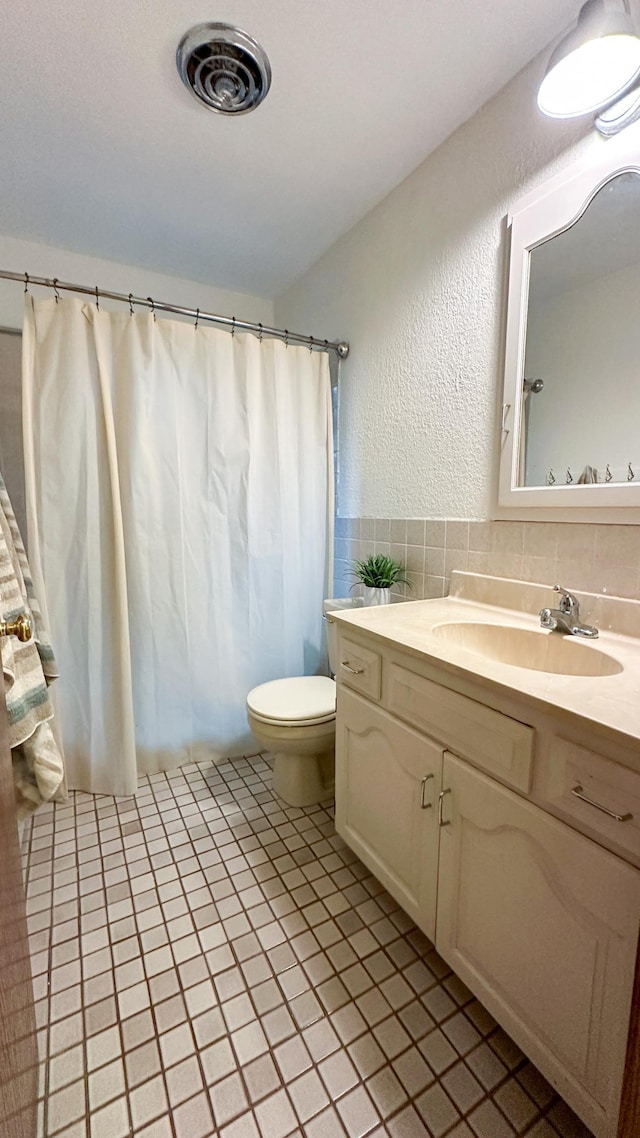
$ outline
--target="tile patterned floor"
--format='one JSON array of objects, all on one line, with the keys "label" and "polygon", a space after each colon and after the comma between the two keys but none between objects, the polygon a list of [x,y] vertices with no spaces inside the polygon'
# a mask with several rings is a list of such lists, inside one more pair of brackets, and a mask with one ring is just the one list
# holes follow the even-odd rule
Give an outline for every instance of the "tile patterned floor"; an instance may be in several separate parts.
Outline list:
[{"label": "tile patterned floor", "polygon": [[300,1138],[513,1138],[589,1138],[589,1133],[335,833],[331,806],[290,809],[272,794],[270,761],[266,755],[213,766],[202,764],[145,779],[135,799],[118,800],[75,793],[67,803],[39,811],[24,837],[24,856],[42,1068],[40,1138],[210,1138]]}]

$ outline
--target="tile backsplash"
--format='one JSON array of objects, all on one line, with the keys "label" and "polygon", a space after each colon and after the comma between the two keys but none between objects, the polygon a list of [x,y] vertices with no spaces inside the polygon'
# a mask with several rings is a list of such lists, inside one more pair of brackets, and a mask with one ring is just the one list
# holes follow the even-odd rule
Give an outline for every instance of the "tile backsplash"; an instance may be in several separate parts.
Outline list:
[{"label": "tile backsplash", "polygon": [[373,553],[385,553],[406,564],[411,587],[399,586],[393,597],[407,599],[433,598],[447,595],[452,570],[464,570],[549,584],[559,583],[574,591],[587,591],[640,599],[640,526],[445,519],[343,518],[336,518],[334,593],[338,596],[348,595],[355,578],[349,573],[350,562]]}]

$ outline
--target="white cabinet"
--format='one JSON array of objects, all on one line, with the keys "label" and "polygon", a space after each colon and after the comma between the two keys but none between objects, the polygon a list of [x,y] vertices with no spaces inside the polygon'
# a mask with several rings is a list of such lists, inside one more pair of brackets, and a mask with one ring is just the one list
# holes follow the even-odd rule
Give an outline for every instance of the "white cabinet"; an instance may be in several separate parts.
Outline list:
[{"label": "white cabinet", "polygon": [[452,755],[445,754],[443,784],[448,794],[440,844],[436,945],[441,954],[597,1133],[614,1135],[622,1081],[636,953],[639,895],[637,870]]},{"label": "white cabinet", "polygon": [[431,940],[435,935],[436,893],[438,849],[437,802],[441,786],[443,749],[385,712],[341,688],[338,695],[336,783],[336,826],[337,830]]},{"label": "white cabinet", "polygon": [[[458,975],[481,1000],[599,1138],[616,1138],[632,997],[640,915],[640,870],[527,799],[535,760],[535,728],[415,675],[414,663],[373,644],[367,649],[375,667],[375,695],[346,690],[357,685],[349,673],[339,685],[336,730],[336,829],[431,940]],[[447,750],[460,736],[466,748],[464,759]],[[547,744],[545,762],[556,752]],[[476,752],[470,723],[479,737]],[[636,1134],[635,1124],[620,1133]]]}]

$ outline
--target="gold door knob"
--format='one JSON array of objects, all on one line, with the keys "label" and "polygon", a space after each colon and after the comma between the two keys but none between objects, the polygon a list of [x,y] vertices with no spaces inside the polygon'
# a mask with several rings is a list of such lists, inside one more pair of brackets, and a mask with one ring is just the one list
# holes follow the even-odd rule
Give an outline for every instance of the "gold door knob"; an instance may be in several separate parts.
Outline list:
[{"label": "gold door knob", "polygon": [[0,636],[8,636],[15,635],[20,641],[24,643],[30,640],[32,635],[32,625],[30,617],[25,613],[20,613],[14,620],[8,621],[0,621]]}]

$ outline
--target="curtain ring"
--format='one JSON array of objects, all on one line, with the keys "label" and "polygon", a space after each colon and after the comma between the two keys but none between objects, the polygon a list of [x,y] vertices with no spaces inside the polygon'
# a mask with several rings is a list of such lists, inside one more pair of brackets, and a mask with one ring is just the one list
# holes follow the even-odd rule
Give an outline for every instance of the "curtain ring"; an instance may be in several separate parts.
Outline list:
[{"label": "curtain ring", "polygon": [[311,354],[314,344],[314,338],[313,336],[309,336],[309,350]]},{"label": "curtain ring", "polygon": [[629,461],[628,466],[627,481],[631,481],[635,479],[635,475],[630,462]]},{"label": "curtain ring", "polygon": [[606,464],[605,478],[605,482],[610,483],[613,478],[610,468],[610,464]]},{"label": "curtain ring", "polygon": [[96,307],[99,312],[100,307],[99,302],[99,294],[98,287],[96,284],[95,288],[96,306]]},{"label": "curtain ring", "polygon": [[232,329],[231,331],[232,339],[235,335],[235,331],[236,319],[234,315],[232,318]]},{"label": "curtain ring", "polygon": [[24,293],[28,293],[29,277],[29,275],[26,271],[24,274]]},{"label": "curtain ring", "polygon": [[573,483],[573,477],[571,473],[569,466],[567,469],[565,483],[569,484]]},{"label": "curtain ring", "polygon": [[154,322],[158,322],[157,321],[154,302],[152,297],[148,296],[146,300],[150,303],[152,315],[153,315]]},{"label": "curtain ring", "polygon": [[325,337],[324,342],[324,350],[328,352],[329,348],[328,347],[328,341]]},{"label": "curtain ring", "polygon": [[286,328],[284,337],[285,347],[288,348],[289,334],[289,332]]},{"label": "curtain ring", "polygon": [[196,316],[195,321],[194,328],[196,331],[198,330],[200,311],[198,307],[196,311]]},{"label": "curtain ring", "polygon": [[55,301],[57,305],[59,303],[60,295],[57,286],[58,278],[53,278],[53,285],[55,296]]},{"label": "curtain ring", "polygon": [[133,301],[133,297],[132,293],[128,293],[128,299],[130,316],[134,315]]},{"label": "curtain ring", "polygon": [[260,343],[262,343],[263,337],[263,327],[261,323],[259,323],[259,334],[258,338]]}]

